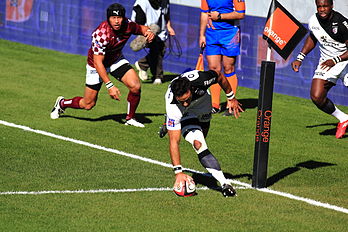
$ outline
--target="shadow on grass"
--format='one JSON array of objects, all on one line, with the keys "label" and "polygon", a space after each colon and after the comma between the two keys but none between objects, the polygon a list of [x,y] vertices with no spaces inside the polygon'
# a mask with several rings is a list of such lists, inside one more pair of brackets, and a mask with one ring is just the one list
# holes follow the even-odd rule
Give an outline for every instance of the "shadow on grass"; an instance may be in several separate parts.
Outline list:
[{"label": "shadow on grass", "polygon": [[[247,98],[245,99],[238,99],[238,100],[242,105],[243,110],[255,108],[258,106],[258,99],[252,98]],[[227,102],[224,102],[220,104],[221,109],[221,113],[222,112],[226,110],[226,106]]]},{"label": "shadow on grass", "polygon": [[[187,170],[186,171],[186,172],[192,173],[192,177],[194,180],[196,184],[200,184],[209,188],[210,189],[221,192],[221,187],[216,180],[210,173],[198,173]],[[228,179],[237,179],[247,177],[250,181],[252,177],[252,175],[251,174],[247,174],[233,175],[229,173],[224,173],[225,177]]]},{"label": "shadow on grass", "polygon": [[[63,115],[59,117],[62,118],[72,118],[80,120],[95,122],[101,121],[112,120],[121,124],[124,124],[125,122],[126,114],[114,114],[112,115],[107,115],[96,118],[80,117],[68,115]],[[163,116],[163,114],[155,113],[137,113],[136,115],[136,119],[140,122],[144,124],[148,124],[152,123],[152,120],[147,117],[156,116]]]},{"label": "shadow on grass", "polygon": [[[310,160],[308,161],[302,162],[297,164],[293,167],[289,167],[284,169],[279,172],[268,178],[266,183],[266,187],[269,187],[288,176],[297,172],[304,168],[313,170],[314,169],[331,166],[335,166],[336,164],[321,162]],[[218,185],[218,183],[215,178],[213,178],[211,174],[207,173],[198,173],[187,170],[185,171],[191,173],[192,173],[192,177],[194,180],[196,184],[200,184],[209,188],[210,189],[217,191],[221,191],[221,186]],[[250,174],[245,174],[233,175],[229,173],[224,173],[225,177],[228,179],[233,179],[248,178],[248,180],[252,180],[252,175]]]},{"label": "shadow on grass", "polygon": [[311,160],[303,162],[297,164],[293,167],[289,167],[279,172],[268,178],[266,183],[266,187],[270,187],[271,186],[282,179],[301,170],[302,168],[309,169],[314,169],[331,166],[335,166],[337,164],[328,163],[324,162],[320,162]]},{"label": "shadow on grass", "polygon": [[[325,124],[320,124],[316,125],[306,126],[306,128],[313,128],[325,126],[332,126],[335,127],[331,129],[327,129],[319,133],[320,135],[327,136],[334,136],[336,135],[336,131],[337,123],[323,123]],[[348,136],[348,135],[343,135],[342,139],[343,138],[347,138]]]}]

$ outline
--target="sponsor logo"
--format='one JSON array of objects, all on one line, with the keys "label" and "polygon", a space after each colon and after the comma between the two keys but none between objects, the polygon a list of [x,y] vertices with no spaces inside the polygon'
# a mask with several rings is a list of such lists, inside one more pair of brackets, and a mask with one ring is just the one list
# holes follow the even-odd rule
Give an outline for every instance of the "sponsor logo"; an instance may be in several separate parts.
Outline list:
[{"label": "sponsor logo", "polygon": [[[269,142],[270,134],[271,119],[272,115],[272,111],[271,110],[267,110],[264,112],[261,111],[263,110],[258,110],[257,120],[256,129],[256,142],[262,142],[267,143]],[[262,122],[263,120],[263,124],[261,124]]]},{"label": "sponsor logo", "polygon": [[336,48],[340,46],[341,45],[337,42],[330,40],[332,41],[328,40],[329,39],[325,36],[321,36],[320,39],[321,43],[323,46]]},{"label": "sponsor logo", "polygon": [[113,14],[119,15],[119,11],[117,10],[116,12],[114,9]]},{"label": "sponsor logo", "polygon": [[264,32],[269,35],[267,36],[270,38],[274,38],[272,39],[273,41],[274,42],[279,45],[282,46],[288,42],[284,40],[282,40],[282,39],[279,35],[272,30],[270,29],[272,28],[265,27]]},{"label": "sponsor logo", "polygon": [[348,25],[347,21],[343,21],[343,25],[348,29]]},{"label": "sponsor logo", "polygon": [[315,76],[324,76],[324,73],[321,71],[316,71],[315,74]]},{"label": "sponsor logo", "polygon": [[168,119],[167,126],[170,127],[175,127],[175,120],[173,119]]},{"label": "sponsor logo", "polygon": [[276,44],[281,50],[285,47],[288,41],[292,38],[299,28],[296,24],[296,23],[291,20],[280,8],[277,8],[270,17],[267,21],[265,27],[263,34]]},{"label": "sponsor logo", "polygon": [[99,41],[96,40],[95,42],[95,46],[100,49],[102,48],[102,47]]},{"label": "sponsor logo", "polygon": [[207,86],[211,85],[211,82],[212,84],[215,80],[215,78],[212,78],[212,79],[204,81],[204,85]]},{"label": "sponsor logo", "polygon": [[[267,50],[268,46],[267,41],[264,40],[260,34],[258,37],[257,56],[257,66],[260,67],[263,60],[266,60],[267,56]],[[278,68],[282,68],[286,67],[290,64],[292,57],[291,55],[285,60],[276,52],[272,49],[271,51],[271,55],[270,60],[276,62],[277,69]]]},{"label": "sponsor logo", "polygon": [[337,34],[338,30],[338,26],[336,26],[332,28],[332,32],[335,34]]},{"label": "sponsor logo", "polygon": [[28,20],[29,19],[32,12],[33,4],[33,0],[6,0],[6,19],[7,21],[18,22],[23,22]]}]

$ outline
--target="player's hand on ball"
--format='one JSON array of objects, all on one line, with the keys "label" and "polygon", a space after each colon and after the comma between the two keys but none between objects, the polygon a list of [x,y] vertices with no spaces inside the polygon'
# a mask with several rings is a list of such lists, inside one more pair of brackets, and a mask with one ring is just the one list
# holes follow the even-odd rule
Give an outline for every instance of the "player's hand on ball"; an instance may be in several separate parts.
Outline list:
[{"label": "player's hand on ball", "polygon": [[173,189],[174,193],[178,196],[183,197],[187,197],[196,195],[196,188],[195,183],[191,176],[187,175],[183,173],[178,173],[177,175],[176,173],[176,178]]}]

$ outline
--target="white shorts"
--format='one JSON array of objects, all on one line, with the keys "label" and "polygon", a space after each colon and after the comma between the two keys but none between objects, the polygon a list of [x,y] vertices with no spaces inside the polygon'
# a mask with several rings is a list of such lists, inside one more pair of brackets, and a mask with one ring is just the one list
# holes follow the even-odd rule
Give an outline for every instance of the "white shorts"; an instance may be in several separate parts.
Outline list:
[{"label": "white shorts", "polygon": [[[96,69],[87,64],[86,67],[86,84],[89,85],[95,85],[103,82],[98,73]],[[124,59],[121,59],[116,62],[109,67],[106,68],[107,73],[113,72],[114,71],[123,65],[129,63],[129,61],[123,58]]]},{"label": "white shorts", "polygon": [[313,79],[316,78],[326,80],[336,84],[337,80],[340,79],[341,79],[344,84],[344,85],[348,87],[348,61],[339,62],[329,70],[325,69],[322,69],[320,66],[323,61],[320,61],[314,74]]}]

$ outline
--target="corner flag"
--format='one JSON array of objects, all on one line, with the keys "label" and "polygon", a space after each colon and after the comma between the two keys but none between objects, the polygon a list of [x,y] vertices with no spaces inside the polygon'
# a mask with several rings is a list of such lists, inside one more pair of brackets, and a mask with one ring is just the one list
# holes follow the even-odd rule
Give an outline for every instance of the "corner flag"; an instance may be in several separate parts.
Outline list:
[{"label": "corner flag", "polygon": [[268,13],[267,20],[263,33],[263,37],[274,50],[285,60],[286,60],[291,53],[301,40],[303,39],[307,32],[307,29],[294,17],[276,0],[273,0]]}]

